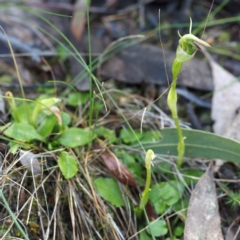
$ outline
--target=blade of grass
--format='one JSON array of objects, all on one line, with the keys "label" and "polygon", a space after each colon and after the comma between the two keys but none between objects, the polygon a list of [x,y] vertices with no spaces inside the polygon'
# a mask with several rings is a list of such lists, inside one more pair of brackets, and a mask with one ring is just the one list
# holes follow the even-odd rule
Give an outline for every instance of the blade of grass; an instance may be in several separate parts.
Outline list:
[{"label": "blade of grass", "polygon": [[29,240],[29,238],[22,228],[18,222],[16,217],[10,208],[10,206],[8,204],[7,200],[5,198],[3,193],[1,189],[0,190],[0,197],[3,201],[3,203],[11,217],[18,229],[24,237],[27,240]]}]

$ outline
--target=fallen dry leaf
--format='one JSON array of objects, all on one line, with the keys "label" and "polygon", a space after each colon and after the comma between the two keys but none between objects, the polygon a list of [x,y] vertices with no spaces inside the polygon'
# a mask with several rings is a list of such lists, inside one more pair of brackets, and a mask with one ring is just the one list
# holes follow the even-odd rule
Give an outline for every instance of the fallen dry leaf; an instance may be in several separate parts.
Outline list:
[{"label": "fallen dry leaf", "polygon": [[236,115],[233,120],[231,124],[231,126],[229,126],[226,130],[225,134],[224,135],[229,138],[231,138],[235,140],[240,141],[240,130],[239,132],[240,126],[240,113],[236,113]]},{"label": "fallen dry leaf", "polygon": [[5,103],[3,99],[3,95],[1,89],[0,92],[0,123],[3,123],[6,119],[5,113],[6,115],[5,110]]},{"label": "fallen dry leaf", "polygon": [[200,240],[198,239],[207,240],[223,240],[223,235],[222,237],[220,218],[218,210],[218,204],[216,192],[215,184],[213,180],[213,169],[212,164],[207,170],[205,174],[201,177],[191,195],[187,218],[185,226],[184,236],[184,240]]},{"label": "fallen dry leaf", "polygon": [[73,14],[73,17],[70,25],[71,29],[71,30],[73,34],[77,40],[80,40],[84,30],[86,21],[86,16],[85,18],[86,11],[86,7],[87,1],[83,0],[79,0],[75,2],[74,8],[77,9]]},{"label": "fallen dry leaf", "polygon": [[212,111],[211,115],[214,122],[213,129],[215,133],[226,136],[235,140],[240,141],[240,131],[239,133],[240,118],[237,113],[240,106],[240,82],[236,78],[236,77],[224,69],[218,64],[214,61],[208,53],[204,51],[205,54],[209,61],[212,71],[214,87],[214,92],[212,100]]},{"label": "fallen dry leaf", "polygon": [[123,163],[120,162],[114,153],[109,150],[104,149],[103,147],[98,144],[94,144],[93,147],[94,150],[100,150],[100,156],[104,163],[116,179],[120,182],[135,189],[137,189],[137,185],[135,180],[131,173],[126,167]]},{"label": "fallen dry leaf", "polygon": [[41,164],[38,160],[35,154],[32,153],[28,151],[22,150],[19,151],[20,155],[20,160],[21,164],[25,167],[31,172],[32,172],[34,176],[40,175],[42,173]]}]

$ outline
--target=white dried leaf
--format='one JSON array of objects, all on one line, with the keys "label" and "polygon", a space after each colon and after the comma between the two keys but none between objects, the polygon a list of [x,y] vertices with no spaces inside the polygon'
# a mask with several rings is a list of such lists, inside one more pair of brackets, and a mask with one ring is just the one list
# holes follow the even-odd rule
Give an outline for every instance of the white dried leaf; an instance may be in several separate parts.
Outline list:
[{"label": "white dried leaf", "polygon": [[52,112],[57,118],[59,126],[62,126],[62,120],[61,113],[59,108],[55,106],[51,106],[53,107],[50,107],[50,109]]},{"label": "white dried leaf", "polygon": [[5,103],[2,96],[3,96],[1,89],[0,92],[0,114],[5,114]]},{"label": "white dried leaf", "polygon": [[[230,73],[224,69],[218,64],[214,61],[208,53],[204,53],[208,59],[212,69],[213,80],[214,88],[214,92],[212,100],[212,111],[211,115],[214,122],[213,128],[214,132],[220,135],[228,136],[230,138],[240,141],[240,137],[236,139],[236,135],[232,136],[228,133],[230,128],[231,130],[233,123],[235,126],[240,125],[233,120],[236,118],[236,113],[240,106],[240,83],[235,76]],[[235,131],[239,131],[239,128],[236,128]],[[235,132],[232,129],[231,132]]]},{"label": "white dried leaf", "polygon": [[1,153],[0,155],[0,176],[4,175],[3,174],[3,161]]},{"label": "white dried leaf", "polygon": [[28,151],[21,150],[19,151],[20,155],[20,159],[19,159],[22,165],[28,169],[28,170],[32,172],[34,176],[38,175],[42,173],[42,169],[41,168],[40,163],[37,158],[36,155]]}]

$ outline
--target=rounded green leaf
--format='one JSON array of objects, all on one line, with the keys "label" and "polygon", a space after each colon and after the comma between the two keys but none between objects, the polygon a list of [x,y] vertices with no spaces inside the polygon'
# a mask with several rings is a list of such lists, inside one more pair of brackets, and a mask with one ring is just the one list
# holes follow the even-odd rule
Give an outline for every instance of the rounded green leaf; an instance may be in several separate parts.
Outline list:
[{"label": "rounded green leaf", "polygon": [[58,160],[58,164],[60,169],[62,173],[66,179],[73,178],[71,177],[75,176],[78,171],[78,167],[76,159],[68,153],[64,151],[62,151],[60,156]]},{"label": "rounded green leaf", "polygon": [[179,237],[183,235],[184,229],[184,225],[185,224],[181,223],[179,224],[173,228],[173,231],[175,236],[179,236]]},{"label": "rounded green leaf", "polygon": [[100,127],[95,129],[94,132],[99,136],[97,137],[102,137],[106,139],[107,140],[111,143],[116,142],[117,138],[116,137],[115,130],[113,130],[106,128],[102,126]]},{"label": "rounded green leaf", "polygon": [[87,144],[91,143],[96,136],[93,132],[92,130],[88,130],[77,128],[69,128],[58,138],[58,142],[62,145],[66,147],[74,148],[76,147],[83,146]]},{"label": "rounded green leaf", "polygon": [[89,93],[85,92],[87,93],[83,93],[73,92],[75,93],[70,93],[67,100],[67,105],[75,107],[79,105],[80,104],[85,104],[88,100],[89,102]]},{"label": "rounded green leaf", "polygon": [[140,231],[140,240],[152,240],[153,238],[148,234],[146,230],[144,231]]},{"label": "rounded green leaf", "polygon": [[109,202],[113,205],[117,207],[125,206],[124,205],[124,204],[121,193],[120,191],[116,180],[109,178],[98,178],[94,180],[94,185],[97,190],[97,191],[101,197],[105,200]]},{"label": "rounded green leaf", "polygon": [[166,222],[163,220],[156,220],[158,221],[150,222],[149,224],[149,228],[147,230],[148,233],[155,237],[163,236],[167,234],[168,230]]},{"label": "rounded green leaf", "polygon": [[140,131],[136,131],[134,132],[130,129],[129,129],[124,128],[120,130],[120,138],[123,142],[127,144],[131,143],[136,142],[142,137],[142,135]]},{"label": "rounded green leaf", "polygon": [[161,214],[163,210],[163,206],[171,206],[176,203],[180,200],[184,190],[184,186],[179,182],[175,181],[171,181],[167,182],[162,182],[154,185],[149,193],[149,198],[150,200],[153,204],[157,213]]},{"label": "rounded green leaf", "polygon": [[[39,134],[33,126],[25,122],[19,123],[14,122],[9,128],[4,131],[4,135],[8,137],[12,138],[19,141],[26,142],[30,142],[34,140],[38,140],[44,142],[45,142],[44,138]],[[6,125],[1,128],[2,129],[6,128]]]}]

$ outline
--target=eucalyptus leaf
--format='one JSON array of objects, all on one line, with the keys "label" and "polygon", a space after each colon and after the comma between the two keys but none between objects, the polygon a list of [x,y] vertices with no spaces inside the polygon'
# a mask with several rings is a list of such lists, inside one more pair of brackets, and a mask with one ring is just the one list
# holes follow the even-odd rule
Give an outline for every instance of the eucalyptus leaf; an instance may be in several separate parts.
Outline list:
[{"label": "eucalyptus leaf", "polygon": [[77,174],[78,170],[78,165],[76,159],[68,153],[64,151],[62,151],[60,156],[58,160],[58,164],[61,171],[65,178],[68,179],[73,177]]},{"label": "eucalyptus leaf", "polygon": [[116,180],[109,178],[98,178],[94,180],[94,185],[98,192],[100,196],[104,199],[109,202],[116,207],[120,207],[125,205],[124,204],[121,193],[120,191]]},{"label": "eucalyptus leaf", "polygon": [[[236,141],[220,136],[215,134],[197,130],[192,130],[182,129],[185,140],[185,147],[186,145],[185,153],[185,157],[192,158],[200,158],[215,159],[215,158],[224,160],[232,162],[240,163],[240,143]],[[143,144],[146,149],[151,149],[157,154],[162,154],[176,156],[178,155],[177,151],[178,139],[177,130],[174,128],[169,128],[161,130],[162,140],[156,143],[151,143]]]},{"label": "eucalyptus leaf", "polygon": [[96,136],[93,132],[92,130],[89,130],[77,128],[68,128],[58,139],[57,141],[64,146],[67,147],[73,148],[86,145],[87,144],[91,143]]}]

